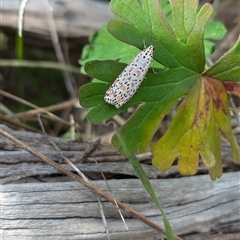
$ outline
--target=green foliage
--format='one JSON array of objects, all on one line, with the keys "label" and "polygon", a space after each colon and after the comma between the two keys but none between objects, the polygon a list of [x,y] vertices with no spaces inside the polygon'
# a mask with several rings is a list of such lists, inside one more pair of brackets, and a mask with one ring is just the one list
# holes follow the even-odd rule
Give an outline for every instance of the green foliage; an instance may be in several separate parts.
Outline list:
[{"label": "green foliage", "polygon": [[6,50],[8,47],[8,41],[7,37],[4,33],[0,32],[0,51]]},{"label": "green foliage", "polygon": [[[106,91],[121,72],[125,68],[126,64],[113,61],[122,58],[125,54],[121,52],[112,55],[112,45],[105,43],[101,45],[109,46],[104,53],[109,52],[111,60],[92,61],[85,64],[85,71],[91,76],[101,81],[84,84],[79,90],[80,102],[83,107],[91,108],[87,117],[95,124],[106,121],[116,114],[126,111],[129,107],[142,104],[136,112],[121,129],[121,133],[127,141],[132,152],[138,150],[143,151],[148,147],[163,118],[180,99],[183,99],[177,113],[165,135],[152,146],[153,160],[153,165],[162,171],[168,170],[175,158],[179,158],[179,171],[186,176],[196,173],[199,153],[210,172],[211,178],[214,179],[221,176],[222,170],[220,163],[220,139],[221,133],[228,137],[232,148],[234,161],[239,161],[239,149],[230,127],[230,116],[228,108],[228,100],[227,90],[236,95],[240,96],[239,75],[239,65],[237,55],[239,51],[239,42],[215,64],[205,71],[205,52],[212,52],[204,50],[204,33],[207,38],[218,38],[224,35],[223,30],[220,35],[210,31],[214,29],[214,24],[208,26],[208,30],[204,31],[212,14],[212,8],[210,4],[205,4],[201,9],[197,10],[197,1],[187,0],[176,0],[171,2],[171,10],[165,6],[169,6],[163,1],[165,8],[161,7],[159,0],[113,0],[110,6],[117,17],[108,23],[108,29],[111,34],[120,41],[136,47],[140,49],[144,48],[144,41],[147,45],[155,44],[154,60],[164,66],[163,68],[154,67],[154,72],[150,69],[143,82],[135,95],[122,107],[118,109],[104,102],[103,98]],[[121,152],[125,153],[116,134],[111,141]],[[95,57],[100,54],[97,49]],[[167,20],[166,15],[172,13]]]},{"label": "green foliage", "polygon": [[225,27],[224,26],[221,22],[214,21],[210,21],[206,26],[204,34],[204,45],[205,55],[207,56],[213,53],[215,49],[215,44],[210,40],[220,40],[225,36],[226,32],[227,32]]},{"label": "green foliage", "polygon": [[23,37],[19,37],[18,33],[17,35],[16,33],[16,59],[23,59],[24,57],[23,55],[24,51],[24,47],[23,43],[24,43]]},{"label": "green foliage", "polygon": [[[130,46],[123,42],[119,41],[110,34],[107,29],[106,25],[103,25],[99,32],[98,32],[89,38],[89,40],[91,44],[87,45],[83,50],[83,52],[80,60],[79,61],[80,65],[84,66],[89,61],[98,59],[99,60],[118,60],[122,62],[128,63],[132,60],[133,56],[137,55],[139,51],[137,48]],[[80,71],[85,72],[83,66],[81,70]]]},{"label": "green foliage", "polygon": [[116,133],[116,137],[121,144],[121,145],[123,148],[125,153],[132,165],[138,177],[141,181],[143,185],[162,214],[163,219],[167,237],[168,240],[174,240],[172,229],[168,220],[158,199],[151,184],[144,171],[141,165],[136,157],[130,148],[126,140],[122,134],[120,133]]},{"label": "green foliage", "polygon": [[[132,57],[136,55],[139,51],[134,45],[130,45],[118,40],[111,35],[107,29],[106,25],[103,25],[101,29],[96,33],[92,36],[89,39],[90,44],[85,46],[80,60],[79,61],[79,65],[84,66],[88,62],[94,60],[117,60],[121,62],[128,63],[134,58]],[[206,55],[210,55],[215,49],[215,44],[210,40],[219,40],[223,38],[226,33],[226,29],[221,22],[211,21],[207,23],[204,33],[204,48]],[[173,21],[171,13],[171,8],[168,0],[161,0],[161,4],[163,12],[166,16],[170,26],[173,27]],[[156,62],[153,67],[163,66]],[[141,39],[142,45],[146,39]],[[81,72],[85,73],[83,66]],[[108,50],[111,49],[111,51]]]}]

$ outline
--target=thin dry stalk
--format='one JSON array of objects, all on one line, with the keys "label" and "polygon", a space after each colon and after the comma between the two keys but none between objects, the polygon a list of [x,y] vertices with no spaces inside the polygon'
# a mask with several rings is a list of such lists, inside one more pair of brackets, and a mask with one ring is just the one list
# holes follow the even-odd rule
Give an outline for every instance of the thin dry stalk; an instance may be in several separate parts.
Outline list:
[{"label": "thin dry stalk", "polygon": [[[75,180],[82,184],[89,189],[98,195],[104,198],[109,201],[115,205],[117,203],[118,206],[123,210],[150,226],[158,231],[163,233],[165,234],[166,233],[164,228],[156,224],[126,205],[119,201],[115,199],[110,195],[99,189],[92,184],[86,181],[82,178],[71,172],[66,169],[49,158],[32,148],[28,146],[11,135],[2,129],[0,129],[0,134],[7,138],[11,141],[13,142],[21,148],[25,150],[44,161],[44,162],[48,164]],[[174,238],[177,240],[183,240],[183,239],[175,235],[174,234]]]}]

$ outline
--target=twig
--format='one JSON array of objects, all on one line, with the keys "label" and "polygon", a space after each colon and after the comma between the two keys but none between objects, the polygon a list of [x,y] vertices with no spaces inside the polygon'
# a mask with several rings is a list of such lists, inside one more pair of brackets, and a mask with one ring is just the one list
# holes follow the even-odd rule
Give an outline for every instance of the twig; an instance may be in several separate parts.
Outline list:
[{"label": "twig", "polygon": [[[58,148],[54,142],[46,133],[40,117],[40,115],[38,115],[38,120],[41,128],[45,136],[49,141],[55,148],[59,153],[61,156],[65,161],[68,164],[77,172],[79,176],[83,178],[85,181],[90,182],[86,176],[71,162],[68,158],[64,156],[60,149]],[[104,226],[105,227],[108,238],[110,240],[109,237],[109,231],[107,223],[103,209],[99,196],[95,194],[98,202],[100,211],[102,218]]]},{"label": "twig", "polygon": [[117,204],[116,200],[107,181],[107,178],[106,180],[105,176],[101,170],[101,169],[96,159],[94,157],[95,162],[99,169],[99,171],[100,171],[103,178],[111,194],[115,201],[115,204],[118,210],[120,216],[124,224],[126,229],[129,230],[129,229],[124,218],[118,205]]},{"label": "twig", "polygon": [[[55,52],[57,58],[60,63],[65,64],[65,60],[60,46],[59,41],[58,35],[54,19],[53,12],[48,10],[50,9],[46,8],[46,15],[48,23],[51,40],[54,48]],[[76,96],[76,83],[74,77],[68,72],[64,70],[62,70],[62,72],[64,79],[65,85],[70,96],[70,98],[75,98]]]},{"label": "twig", "polygon": [[75,123],[74,118],[72,114],[70,114],[69,119],[70,125],[71,123],[70,130],[70,135],[72,140],[75,140]]},{"label": "twig", "polygon": [[[44,113],[48,115],[52,120],[57,120],[55,121],[61,122],[69,126],[70,124],[70,123],[62,119],[51,113],[47,111],[43,108],[39,108],[39,107],[23,99],[11,94],[0,89],[0,95],[7,97],[21,103],[26,105],[35,109],[41,109],[42,113]],[[15,115],[10,115],[12,116],[8,116],[8,117],[12,117]]]},{"label": "twig", "polygon": [[63,63],[54,62],[50,61],[36,61],[30,60],[32,61],[26,60],[7,59],[1,59],[1,67],[18,67],[37,68],[42,68],[49,69],[62,70],[82,75],[82,74],[79,69],[79,68]]},{"label": "twig", "polygon": [[66,101],[53,105],[45,107],[37,108],[38,109],[29,110],[24,112],[13,114],[12,113],[11,117],[20,119],[22,118],[26,119],[32,117],[32,116],[36,116],[37,114],[41,114],[43,113],[57,111],[62,109],[67,108],[74,105],[78,100],[79,99],[76,98]]},{"label": "twig", "polygon": [[[115,204],[115,200],[119,207],[133,216],[134,216],[143,222],[160,232],[161,232],[165,234],[166,233],[164,228],[158,225],[145,217],[126,205],[119,201],[114,199],[112,196],[99,189],[92,184],[84,180],[84,179],[69,171],[49,158],[39,152],[33,148],[30,147],[26,145],[22,142],[11,135],[2,129],[0,129],[0,134],[7,138],[23,149],[36,156],[48,164],[75,180],[82,184],[89,189],[112,203]],[[178,240],[183,240],[183,239],[175,235],[174,234],[175,239]]]},{"label": "twig", "polygon": [[5,125],[11,126],[13,128],[20,127],[18,128],[23,128],[30,131],[34,132],[41,133],[41,131],[33,127],[27,125],[18,121],[14,121],[14,119],[6,118],[8,117],[2,116],[0,114],[0,121],[1,123],[5,123]]},{"label": "twig", "polygon": [[101,142],[101,138],[98,138],[95,142],[91,143],[89,147],[88,148],[84,150],[84,152],[76,156],[71,159],[72,161],[72,162],[76,163],[80,163],[84,161],[83,160],[89,156],[97,147],[100,143]]}]

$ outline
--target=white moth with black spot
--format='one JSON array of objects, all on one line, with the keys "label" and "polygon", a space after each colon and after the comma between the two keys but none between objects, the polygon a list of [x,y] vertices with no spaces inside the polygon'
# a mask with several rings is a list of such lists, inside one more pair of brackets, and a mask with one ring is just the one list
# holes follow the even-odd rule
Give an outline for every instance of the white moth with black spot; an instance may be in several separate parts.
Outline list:
[{"label": "white moth with black spot", "polygon": [[115,106],[116,108],[120,108],[121,107],[130,100],[130,99],[136,92],[146,75],[150,65],[153,58],[154,47],[155,46],[151,45],[150,46],[141,51],[126,67],[116,79],[110,87],[105,94],[104,98],[105,102]]}]

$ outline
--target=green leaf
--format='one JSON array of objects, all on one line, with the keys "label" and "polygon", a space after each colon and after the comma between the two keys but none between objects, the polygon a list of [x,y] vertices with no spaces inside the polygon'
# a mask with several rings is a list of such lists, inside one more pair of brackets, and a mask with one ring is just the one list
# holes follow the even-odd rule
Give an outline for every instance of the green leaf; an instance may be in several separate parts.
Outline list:
[{"label": "green leaf", "polygon": [[[175,69],[171,69],[165,70],[157,74],[148,73],[146,81],[142,85],[134,97],[134,99],[132,99],[125,105],[129,104],[135,100],[139,99],[139,101],[145,102],[125,125],[121,129],[121,131],[126,138],[128,139],[128,143],[134,151],[138,149],[143,152],[148,146],[152,138],[159,126],[163,118],[172,108],[179,100],[183,96],[187,93],[199,76],[190,71],[186,69],[184,72],[182,68],[177,68]],[[112,142],[113,144],[121,149],[121,145],[119,144],[117,140],[114,135]],[[146,96],[146,92],[152,93]],[[175,76],[179,76],[176,80]]]},{"label": "green leaf", "polygon": [[211,55],[215,50],[215,44],[214,43],[210,41],[204,40],[204,45],[205,49],[204,47],[205,55],[207,56]]},{"label": "green leaf", "polygon": [[227,31],[223,23],[216,21],[212,21],[207,23],[204,34],[204,37],[205,39],[220,40],[226,35]]},{"label": "green leaf", "polygon": [[204,41],[205,55],[207,56],[213,53],[215,49],[215,43],[211,41],[214,40],[219,40],[223,39],[226,34],[227,31],[225,27],[221,22],[216,21],[212,21],[207,23],[204,34]]},{"label": "green leaf", "polygon": [[[127,65],[116,61],[92,61],[84,65],[88,74],[99,81],[84,85],[79,90],[80,102],[82,106],[91,108],[87,117],[94,123],[105,122],[115,115],[125,111],[132,106],[141,105],[121,129],[121,133],[127,141],[131,151],[145,151],[151,142],[165,115],[181,100],[180,106],[169,128],[162,138],[155,143],[152,148],[153,158],[153,163],[159,170],[167,170],[176,158],[179,158],[178,165],[181,173],[187,175],[196,173],[198,165],[199,154],[209,170],[211,178],[215,179],[221,176],[222,170],[220,148],[221,150],[220,139],[221,134],[228,138],[232,149],[234,161],[239,162],[239,149],[230,127],[230,116],[227,108],[229,101],[227,91],[240,97],[239,70],[239,42],[215,64],[205,71],[204,32],[207,22],[210,18],[212,11],[211,4],[206,4],[197,12],[197,1],[187,0],[177,0],[171,1],[171,11],[166,8],[162,8],[158,0],[113,0],[110,5],[117,18],[109,22],[107,28],[112,35],[121,41],[143,50],[144,45],[155,44],[154,59],[165,68],[150,68],[144,80],[135,95],[124,105],[118,109],[104,102],[104,94]],[[119,138],[115,135],[111,141],[121,152],[126,154]],[[171,26],[167,19],[166,12],[171,13]],[[205,36],[211,36],[208,32]]]},{"label": "green leaf", "polygon": [[239,62],[240,50],[240,40],[238,39],[237,43],[226,53],[212,66],[207,70],[204,74],[220,80],[227,81],[240,81],[240,66]]},{"label": "green leaf", "polygon": [[[132,59],[132,56],[134,56],[138,53],[138,49],[135,47],[124,43],[115,39],[108,31],[105,24],[101,29],[95,34],[89,38],[90,44],[85,46],[80,60],[79,59],[79,64],[83,66],[88,62],[96,59],[101,60],[118,60],[125,63],[129,63]],[[211,40],[219,40],[223,38],[226,33],[226,29],[222,23],[216,21],[212,21],[207,23],[206,28],[204,34],[204,40],[205,54],[210,55],[215,49],[215,43],[211,42]],[[172,19],[171,11],[171,7],[168,0],[161,0],[161,5],[164,13],[167,17],[167,19],[170,25],[173,26]],[[154,65],[156,67],[161,67],[161,65],[155,62]],[[85,73],[84,69],[82,67],[80,72]],[[150,39],[151,44],[153,39]],[[144,44],[144,42],[141,43]],[[108,50],[111,49],[111,51]]]},{"label": "green leaf", "polygon": [[[119,60],[122,62],[126,62],[127,64],[130,60],[131,62],[132,57],[138,53],[138,49],[132,46],[130,46],[122,42],[115,39],[108,31],[106,25],[103,25],[99,32],[98,32],[91,37],[89,39],[90,44],[84,47],[81,59],[79,61],[80,65],[84,66],[87,62],[98,59],[99,60]],[[80,70],[84,73],[83,69]]]},{"label": "green leaf", "polygon": [[[196,2],[190,1],[191,11],[185,12],[182,8],[182,1],[174,1],[174,5],[172,7],[174,23],[175,23],[176,33],[173,32],[160,5],[158,0],[146,1],[135,1],[123,0],[119,1],[111,1],[111,7],[113,12],[125,21],[115,20],[109,21],[108,28],[110,33],[120,40],[129,44],[134,45],[142,49],[143,45],[143,38],[147,44],[156,43],[154,59],[163,65],[169,68],[173,68],[183,66],[200,73],[204,68],[205,62],[203,48],[203,38],[204,28],[211,14],[212,10],[211,6],[207,4],[199,11],[197,15],[195,10],[197,6]],[[186,27],[183,21],[178,22],[178,15],[186,18],[187,20]],[[185,1],[187,5],[189,1]],[[187,13],[187,17],[183,15]],[[191,12],[193,9],[194,13]]]}]

